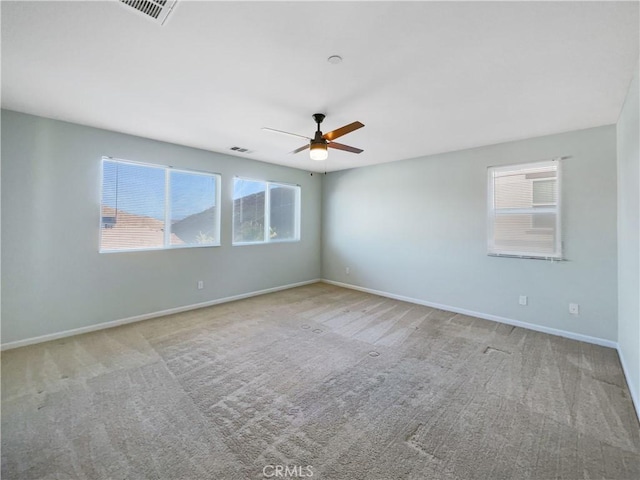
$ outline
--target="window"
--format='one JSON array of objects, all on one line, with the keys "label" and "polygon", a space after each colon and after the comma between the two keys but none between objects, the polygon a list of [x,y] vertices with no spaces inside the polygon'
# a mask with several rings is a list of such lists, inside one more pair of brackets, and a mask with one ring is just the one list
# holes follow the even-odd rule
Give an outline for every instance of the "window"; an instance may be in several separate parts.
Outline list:
[{"label": "window", "polygon": [[102,157],[102,183],[100,252],[207,246],[216,246],[220,244],[219,229],[219,175],[215,174],[177,169],[170,167],[145,164]]},{"label": "window", "polygon": [[249,244],[284,241],[296,241],[300,239],[299,229],[300,207],[300,186],[237,178],[234,180],[233,211],[233,244]]},{"label": "window", "polygon": [[550,161],[488,168],[488,224],[488,253],[492,255],[552,259],[561,259],[560,196],[560,166],[558,161]]}]

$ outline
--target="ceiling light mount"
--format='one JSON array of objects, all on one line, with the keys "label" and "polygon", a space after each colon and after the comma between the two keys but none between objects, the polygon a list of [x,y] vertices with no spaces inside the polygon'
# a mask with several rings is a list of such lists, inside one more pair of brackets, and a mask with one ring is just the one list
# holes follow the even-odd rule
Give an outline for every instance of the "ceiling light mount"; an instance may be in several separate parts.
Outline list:
[{"label": "ceiling light mount", "polygon": [[340,64],[342,61],[343,60],[341,56],[337,55],[333,55],[327,58],[328,62],[332,64]]},{"label": "ceiling light mount", "polygon": [[317,126],[317,131],[320,131],[320,125],[323,121],[325,117],[325,114],[320,113],[317,113],[313,114],[314,121],[316,122]]}]

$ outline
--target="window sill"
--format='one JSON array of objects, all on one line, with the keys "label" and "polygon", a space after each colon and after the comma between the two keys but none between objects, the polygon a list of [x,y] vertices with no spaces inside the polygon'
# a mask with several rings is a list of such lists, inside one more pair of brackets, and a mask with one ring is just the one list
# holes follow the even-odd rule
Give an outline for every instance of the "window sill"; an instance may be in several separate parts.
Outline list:
[{"label": "window sill", "polygon": [[302,240],[298,239],[294,239],[290,240],[277,240],[257,242],[240,242],[232,243],[232,246],[237,247],[245,246],[264,245],[280,244],[293,243],[298,243]]},{"label": "window sill", "polygon": [[521,254],[523,255],[517,254],[511,254],[491,253],[486,254],[491,257],[496,257],[513,258],[522,259],[541,260],[545,260],[553,262],[558,261],[568,261],[567,259],[561,256],[540,256]]},{"label": "window sill", "polygon": [[122,249],[99,250],[98,253],[103,254],[122,253],[135,252],[162,251],[180,250],[189,249],[196,249],[212,247],[219,247],[222,245],[219,243],[214,244],[192,245],[179,245],[168,247],[158,247]]}]

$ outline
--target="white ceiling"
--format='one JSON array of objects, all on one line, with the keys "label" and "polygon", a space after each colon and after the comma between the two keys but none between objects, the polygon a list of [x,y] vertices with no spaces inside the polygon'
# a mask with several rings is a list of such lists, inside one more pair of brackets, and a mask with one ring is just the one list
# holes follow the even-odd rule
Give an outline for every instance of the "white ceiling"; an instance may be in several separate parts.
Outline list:
[{"label": "white ceiling", "polygon": [[[160,26],[115,0],[103,2],[2,2],[2,107],[10,109],[224,153],[233,145],[250,149],[249,158],[315,171],[331,171],[578,129],[616,123],[639,53],[639,2],[202,2],[180,1],[164,26]],[[306,152],[295,155],[287,153],[305,143],[303,139],[261,131],[264,126],[310,136],[315,128],[311,114],[325,112],[324,133],[358,119],[367,126],[341,138],[339,142],[365,149],[361,155],[332,150],[326,162],[312,162]],[[345,60],[337,66],[327,62],[327,57],[337,54]]]}]

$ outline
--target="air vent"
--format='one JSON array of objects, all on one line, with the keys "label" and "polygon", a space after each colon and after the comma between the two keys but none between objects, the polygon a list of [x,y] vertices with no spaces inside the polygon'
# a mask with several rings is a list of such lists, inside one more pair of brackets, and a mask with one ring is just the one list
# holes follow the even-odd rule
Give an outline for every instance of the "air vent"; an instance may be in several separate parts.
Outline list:
[{"label": "air vent", "polygon": [[120,0],[120,2],[138,11],[156,23],[157,23],[163,26],[178,0]]},{"label": "air vent", "polygon": [[246,148],[235,146],[234,147],[230,147],[230,150],[235,151],[241,153],[252,153],[252,151]]}]

